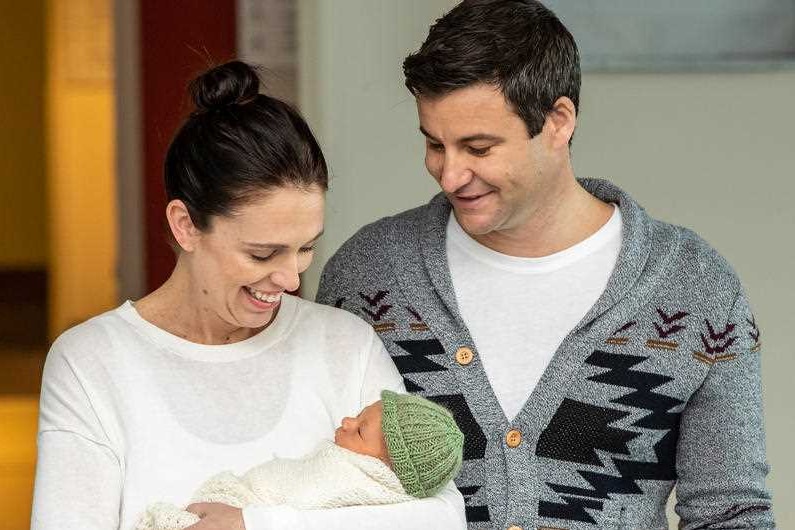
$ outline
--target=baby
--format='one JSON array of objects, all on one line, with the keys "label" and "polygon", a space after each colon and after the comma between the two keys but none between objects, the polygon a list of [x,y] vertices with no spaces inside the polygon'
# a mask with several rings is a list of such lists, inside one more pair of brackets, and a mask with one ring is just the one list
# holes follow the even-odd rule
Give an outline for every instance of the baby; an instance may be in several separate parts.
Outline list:
[{"label": "baby", "polygon": [[[315,509],[395,503],[434,495],[456,476],[461,466],[464,437],[449,411],[425,398],[383,390],[379,401],[364,408],[356,418],[344,418],[340,427],[336,430],[334,442],[324,441],[316,450],[300,459],[274,459],[250,470],[240,478],[227,471],[214,476],[204,483],[194,495],[193,502],[218,502],[241,508],[251,504],[270,505],[288,505],[300,509]],[[139,520],[134,530],[178,530],[199,522],[199,517],[171,504],[158,503],[151,506]]]}]

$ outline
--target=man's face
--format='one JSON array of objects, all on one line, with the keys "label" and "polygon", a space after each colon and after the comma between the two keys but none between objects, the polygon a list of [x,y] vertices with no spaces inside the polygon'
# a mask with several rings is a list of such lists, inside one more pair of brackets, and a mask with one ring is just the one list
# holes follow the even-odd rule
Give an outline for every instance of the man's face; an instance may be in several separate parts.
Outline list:
[{"label": "man's face", "polygon": [[438,182],[452,204],[457,220],[466,232],[479,240],[499,232],[507,234],[520,230],[527,224],[539,206],[542,193],[554,173],[551,169],[554,159],[544,143],[544,131],[530,139],[524,121],[511,109],[499,88],[484,84],[475,84],[439,97],[431,98],[421,96],[417,98],[420,128],[426,139],[425,163],[429,172]]}]

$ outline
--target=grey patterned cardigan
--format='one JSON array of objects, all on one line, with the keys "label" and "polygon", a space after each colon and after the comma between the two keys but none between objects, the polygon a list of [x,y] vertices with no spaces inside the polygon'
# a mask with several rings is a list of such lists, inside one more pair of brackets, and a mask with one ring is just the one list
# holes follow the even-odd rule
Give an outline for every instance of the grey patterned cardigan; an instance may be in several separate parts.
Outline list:
[{"label": "grey patterned cardigan", "polygon": [[615,269],[602,296],[564,340],[518,416],[511,422],[505,417],[478,358],[477,349],[458,310],[446,260],[445,241],[450,205],[441,194],[427,205],[367,225],[345,243],[325,267],[317,299],[345,309],[371,322],[389,351],[409,390],[451,408],[466,436],[464,464],[456,483],[465,498],[469,528],[667,530],[665,504],[675,484],[682,529],[774,528],[770,497],[765,487],[766,463],[760,377],[760,333],[738,279],[729,264],[693,232],[653,219],[624,192],[605,180],[586,179],[579,181],[594,196],[619,205],[623,217],[622,246]]}]

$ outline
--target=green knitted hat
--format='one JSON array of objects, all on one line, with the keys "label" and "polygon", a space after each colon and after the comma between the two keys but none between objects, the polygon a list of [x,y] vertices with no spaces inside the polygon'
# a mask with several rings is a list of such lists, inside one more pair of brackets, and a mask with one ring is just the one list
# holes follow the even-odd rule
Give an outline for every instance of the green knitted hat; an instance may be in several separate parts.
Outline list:
[{"label": "green knitted hat", "polygon": [[407,493],[415,497],[422,498],[434,495],[446,484],[456,476],[461,466],[464,438],[451,413],[442,406],[421,397],[384,390],[381,394],[383,408],[382,427],[389,455],[393,465],[393,469]]}]

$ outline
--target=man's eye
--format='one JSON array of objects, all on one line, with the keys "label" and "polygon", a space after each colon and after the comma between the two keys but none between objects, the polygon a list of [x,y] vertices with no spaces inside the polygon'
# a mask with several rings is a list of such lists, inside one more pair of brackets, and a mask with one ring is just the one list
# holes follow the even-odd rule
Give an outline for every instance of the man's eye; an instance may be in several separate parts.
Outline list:
[{"label": "man's eye", "polygon": [[315,246],[313,245],[311,246],[299,248],[299,252],[304,253],[309,253],[314,251],[315,250]]},{"label": "man's eye", "polygon": [[427,143],[427,147],[429,150],[436,151],[442,151],[444,148],[442,144],[429,142]]},{"label": "man's eye", "polygon": [[478,148],[470,146],[468,149],[469,153],[475,156],[486,156],[489,152],[491,147],[489,145],[488,147]]}]

